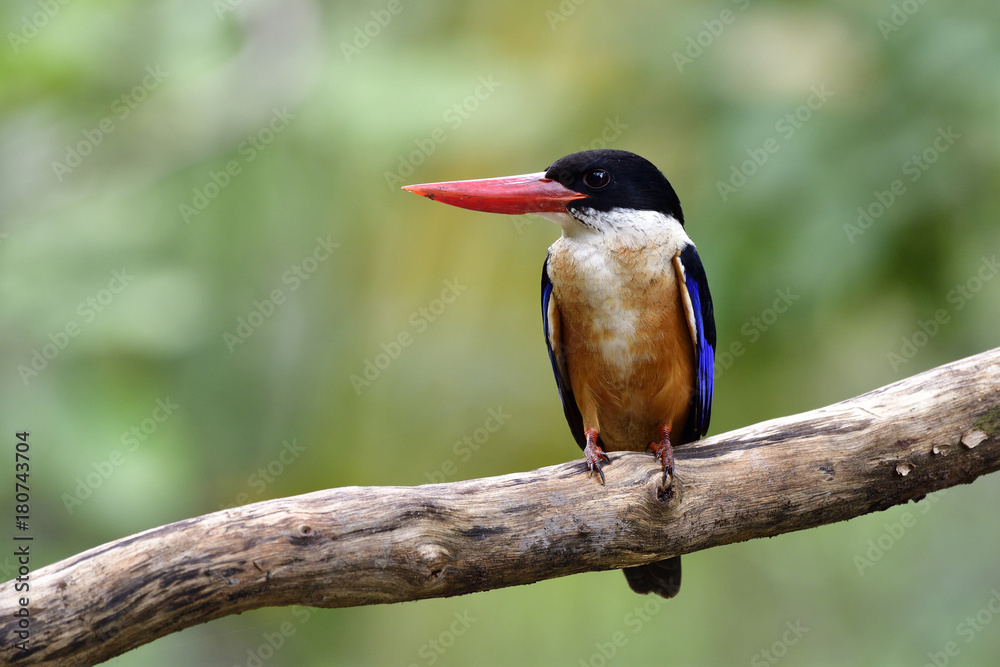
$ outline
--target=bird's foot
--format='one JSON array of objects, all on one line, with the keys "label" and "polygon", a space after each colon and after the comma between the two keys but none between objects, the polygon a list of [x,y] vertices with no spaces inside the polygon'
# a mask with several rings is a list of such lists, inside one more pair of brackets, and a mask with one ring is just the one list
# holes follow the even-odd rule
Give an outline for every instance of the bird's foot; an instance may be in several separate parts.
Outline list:
[{"label": "bird's foot", "polygon": [[603,486],[605,483],[605,477],[600,464],[602,460],[609,461],[610,459],[597,443],[598,432],[594,429],[585,429],[586,441],[586,445],[584,449],[584,453],[591,476],[596,468]]},{"label": "bird's foot", "polygon": [[662,463],[664,472],[664,482],[666,482],[668,477],[672,478],[674,465],[673,448],[671,444],[669,435],[670,431],[669,426],[661,426],[660,431],[661,439],[657,442],[651,442],[647,448],[654,452],[655,459]]}]

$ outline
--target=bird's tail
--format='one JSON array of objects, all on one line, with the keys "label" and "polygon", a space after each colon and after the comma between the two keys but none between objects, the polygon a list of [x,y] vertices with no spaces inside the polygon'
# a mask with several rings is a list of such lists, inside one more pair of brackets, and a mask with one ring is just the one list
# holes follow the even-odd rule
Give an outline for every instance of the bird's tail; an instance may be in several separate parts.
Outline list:
[{"label": "bird's tail", "polygon": [[632,590],[637,593],[642,594],[655,593],[660,596],[668,599],[677,595],[681,585],[681,556],[675,556],[665,560],[634,567],[623,568],[623,572]]}]

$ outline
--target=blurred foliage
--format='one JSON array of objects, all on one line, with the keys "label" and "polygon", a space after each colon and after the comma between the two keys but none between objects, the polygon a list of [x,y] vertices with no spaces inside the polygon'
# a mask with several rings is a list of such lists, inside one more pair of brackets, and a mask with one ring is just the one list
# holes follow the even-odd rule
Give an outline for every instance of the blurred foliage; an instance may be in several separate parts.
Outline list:
[{"label": "blurred foliage", "polygon": [[[398,184],[536,172],[567,152],[604,145],[638,152],[660,166],[677,189],[710,278],[721,348],[713,433],[827,404],[998,344],[999,281],[987,261],[1000,253],[1000,36],[997,3],[839,2],[409,2],[242,1],[11,0],[0,7],[6,38],[0,54],[0,422],[8,440],[18,429],[32,432],[36,566],[163,523],[242,503],[342,485],[410,485],[527,470],[580,456],[561,414],[540,331],[538,283],[542,258],[559,230],[541,219],[490,216],[431,204],[399,190]],[[1000,651],[1000,618],[970,634],[968,625],[998,589],[1000,479],[994,476],[925,501],[841,524],[686,556],[683,594],[664,605],[632,594],[618,572],[595,573],[454,599],[344,610],[267,609],[217,621],[167,637],[115,661],[122,665],[233,664],[304,665],[357,664],[769,664],[786,654],[788,664],[922,664],[954,641],[963,664],[989,664]],[[491,408],[510,416],[477,450],[455,446],[484,426]],[[368,386],[351,384],[369,363],[383,366]],[[461,286],[452,303],[436,303],[448,280]],[[293,630],[274,651],[266,645],[282,627]],[[908,511],[917,519],[900,534],[895,526]],[[771,312],[781,291],[792,305]]]}]

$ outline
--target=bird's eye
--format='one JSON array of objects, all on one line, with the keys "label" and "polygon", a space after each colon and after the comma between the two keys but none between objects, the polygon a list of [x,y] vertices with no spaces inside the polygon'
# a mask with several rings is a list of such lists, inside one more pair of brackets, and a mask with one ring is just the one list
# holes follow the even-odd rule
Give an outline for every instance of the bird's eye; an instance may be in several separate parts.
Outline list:
[{"label": "bird's eye", "polygon": [[584,183],[591,188],[598,189],[605,187],[611,182],[611,175],[606,170],[600,169],[595,169],[588,172],[584,177]]}]

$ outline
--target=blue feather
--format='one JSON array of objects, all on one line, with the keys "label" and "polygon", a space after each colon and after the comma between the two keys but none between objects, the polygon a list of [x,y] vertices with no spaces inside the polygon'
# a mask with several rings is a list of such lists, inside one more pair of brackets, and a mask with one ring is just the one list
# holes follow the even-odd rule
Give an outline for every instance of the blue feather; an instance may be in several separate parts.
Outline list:
[{"label": "blue feather", "polygon": [[692,408],[685,430],[683,442],[695,441],[707,433],[710,421],[714,387],[714,357],[716,342],[716,332],[713,306],[704,268],[694,245],[688,245],[682,250],[680,258],[685,274],[685,284],[693,309],[696,336],[695,345],[697,374],[695,387],[692,393]]}]

